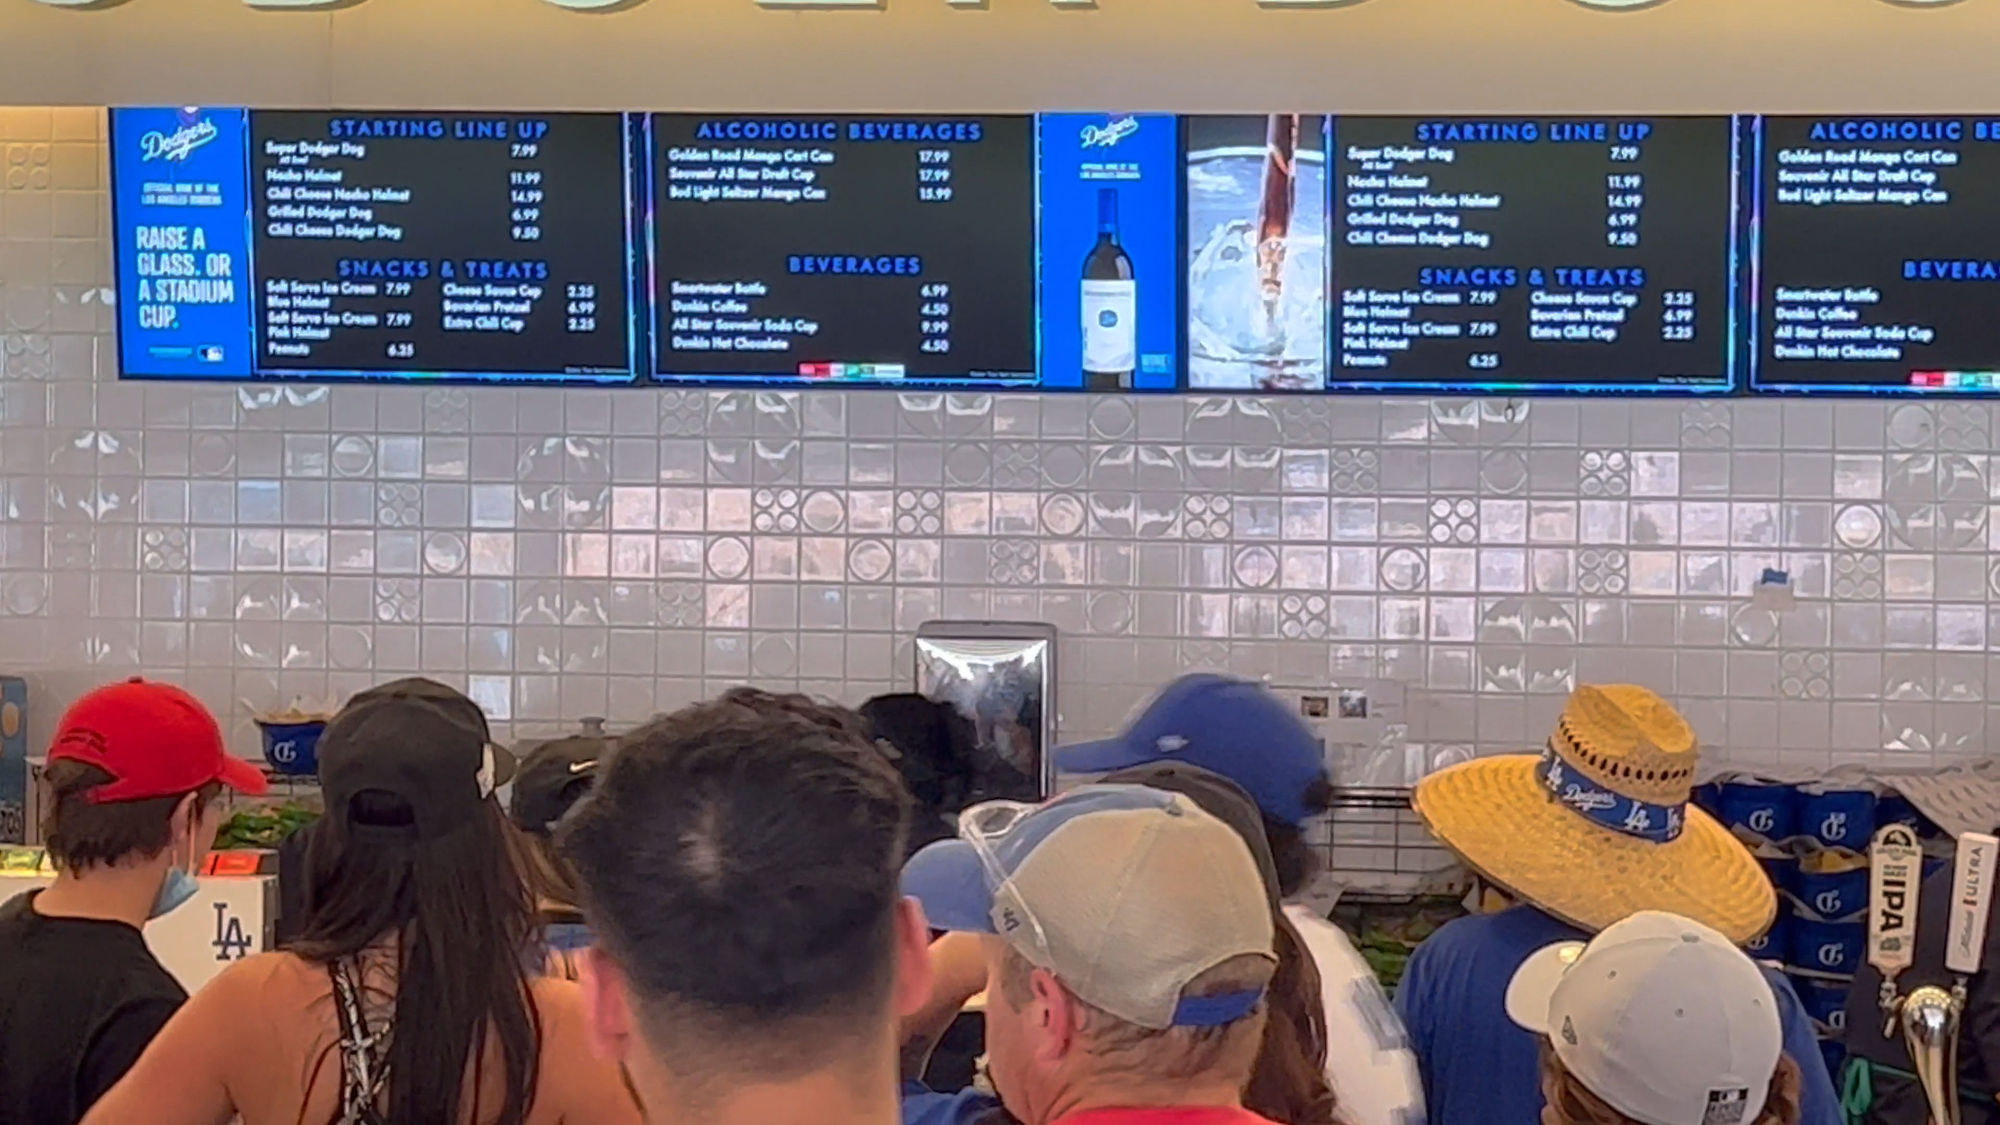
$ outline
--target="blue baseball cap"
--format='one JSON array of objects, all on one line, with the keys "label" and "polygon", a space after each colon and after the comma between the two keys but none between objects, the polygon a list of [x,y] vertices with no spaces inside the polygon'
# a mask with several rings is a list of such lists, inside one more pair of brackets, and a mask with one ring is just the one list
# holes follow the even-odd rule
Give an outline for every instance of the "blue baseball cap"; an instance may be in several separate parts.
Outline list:
[{"label": "blue baseball cap", "polygon": [[969,808],[960,818],[960,838],[931,844],[912,857],[903,870],[902,891],[920,902],[933,927],[996,936],[1059,979],[1080,999],[1127,1022],[1150,1028],[1221,1026],[1255,1012],[1264,988],[1195,996],[1189,989],[1204,973],[1240,957],[1258,956],[1275,968],[1273,912],[1251,853],[1237,832],[1183,795],[1137,785],[1089,785],[1039,805],[994,801]]},{"label": "blue baseball cap", "polygon": [[1124,733],[1109,740],[1056,749],[1057,767],[1071,773],[1103,773],[1161,761],[1188,763],[1224,776],[1248,791],[1263,813],[1291,825],[1301,824],[1317,810],[1309,808],[1304,799],[1313,782],[1326,776],[1323,747],[1318,737],[1273,694],[1260,684],[1209,673],[1182,676],[1165,687],[1132,722]]}]

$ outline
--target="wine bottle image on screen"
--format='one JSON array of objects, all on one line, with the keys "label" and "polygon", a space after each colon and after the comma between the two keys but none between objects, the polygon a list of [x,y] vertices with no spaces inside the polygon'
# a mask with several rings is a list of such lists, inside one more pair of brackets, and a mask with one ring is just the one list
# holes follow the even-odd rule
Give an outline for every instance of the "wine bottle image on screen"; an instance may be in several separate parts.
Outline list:
[{"label": "wine bottle image on screen", "polygon": [[1137,361],[1135,270],[1129,256],[1119,241],[1118,195],[1116,188],[1098,189],[1098,239],[1084,261],[1082,276],[1082,367],[1086,389],[1096,391],[1131,390]]}]

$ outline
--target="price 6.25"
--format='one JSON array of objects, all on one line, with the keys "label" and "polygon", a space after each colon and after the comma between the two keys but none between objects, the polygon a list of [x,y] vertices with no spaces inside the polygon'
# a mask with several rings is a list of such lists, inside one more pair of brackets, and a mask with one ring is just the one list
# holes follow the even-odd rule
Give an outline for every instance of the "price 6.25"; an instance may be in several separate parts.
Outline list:
[{"label": "price 6.25", "polygon": [[386,347],[385,352],[388,358],[395,359],[409,359],[414,358],[416,349],[413,342],[403,341],[389,343]]},{"label": "price 6.25", "polygon": [[1467,362],[1469,368],[1479,370],[1490,370],[1499,368],[1501,364],[1501,357],[1499,353],[1487,352],[1469,354]]}]

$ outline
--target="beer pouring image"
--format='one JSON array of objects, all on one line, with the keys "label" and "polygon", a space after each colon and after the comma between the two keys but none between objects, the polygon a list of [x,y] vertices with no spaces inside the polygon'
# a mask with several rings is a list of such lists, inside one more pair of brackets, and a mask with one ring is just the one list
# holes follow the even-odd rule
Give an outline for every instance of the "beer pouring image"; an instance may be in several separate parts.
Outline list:
[{"label": "beer pouring image", "polygon": [[1263,117],[1194,117],[1187,119],[1188,293],[1189,388],[1193,389],[1316,390],[1324,387],[1326,371],[1326,187],[1325,118],[1317,115],[1279,114]]}]

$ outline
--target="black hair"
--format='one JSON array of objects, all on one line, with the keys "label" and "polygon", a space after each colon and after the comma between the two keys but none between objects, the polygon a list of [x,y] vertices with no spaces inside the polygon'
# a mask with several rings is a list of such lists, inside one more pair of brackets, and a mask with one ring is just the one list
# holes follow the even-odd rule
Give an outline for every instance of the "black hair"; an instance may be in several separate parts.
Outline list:
[{"label": "black hair", "polygon": [[[1321,863],[1306,838],[1302,827],[1264,813],[1263,819],[1277,873],[1281,897],[1290,897],[1300,892],[1319,869]],[[1309,785],[1301,797],[1309,817],[1327,811],[1332,805],[1335,794],[1330,779],[1323,775]]]},{"label": "black hair", "polygon": [[947,819],[980,798],[979,769],[980,750],[976,725],[953,705],[915,693],[895,693],[870,698],[859,710],[878,746],[883,748],[914,798],[916,809],[908,849],[913,852],[930,843],[953,836]]},{"label": "black hair", "polygon": [[172,843],[171,816],[189,792],[196,793],[198,809],[205,811],[218,799],[222,785],[211,781],[192,791],[158,797],[98,803],[92,800],[90,792],[115,780],[111,774],[97,766],[77,760],[58,759],[47,764],[43,776],[49,798],[41,829],[49,854],[59,870],[74,873],[116,864],[129,858],[152,859]]},{"label": "black hair", "polygon": [[892,767],[863,733],[853,712],[789,697],[734,694],[657,719],[621,739],[619,751],[600,770],[598,785],[557,828],[557,844],[581,875],[584,906],[605,951],[628,977],[643,1026],[664,1064],[695,1080],[727,1073],[758,1072],[765,1080],[812,1070],[879,1027],[868,1013],[885,1008],[894,973],[899,877],[912,800]]},{"label": "black hair", "polygon": [[[535,905],[521,873],[518,835],[493,800],[471,821],[436,839],[416,839],[416,812],[400,796],[363,789],[345,810],[330,810],[307,843],[305,919],[288,951],[319,965],[354,957],[391,935],[398,955],[393,975],[397,1016],[388,1050],[385,1120],[393,1122],[451,1122],[473,1120],[494,1125],[523,1125],[536,1098],[542,1030],[531,996],[526,962],[536,925]],[[480,1082],[467,1080],[481,1068],[490,1036],[498,1040],[504,1092],[497,1114],[478,1105]],[[471,1114],[462,1106],[468,1087],[474,1100]]]}]

